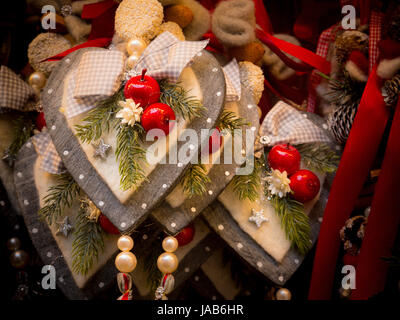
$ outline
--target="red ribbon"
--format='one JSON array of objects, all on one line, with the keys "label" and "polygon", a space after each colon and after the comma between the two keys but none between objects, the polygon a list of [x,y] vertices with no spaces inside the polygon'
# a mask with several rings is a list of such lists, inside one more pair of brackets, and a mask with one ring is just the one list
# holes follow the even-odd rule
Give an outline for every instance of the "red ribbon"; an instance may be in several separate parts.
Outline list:
[{"label": "red ribbon", "polygon": [[400,99],[395,112],[381,170],[371,208],[360,253],[356,270],[356,289],[352,290],[351,299],[367,299],[383,290],[386,279],[388,264],[381,258],[391,256],[391,249],[394,243],[400,222],[400,202],[397,198],[400,193],[400,172],[399,168],[400,160],[400,145],[398,140],[400,136]]},{"label": "red ribbon", "polygon": [[376,66],[370,75],[364,92],[338,169],[331,189],[329,199],[326,207],[318,241],[314,263],[309,295],[309,299],[330,299],[337,260],[340,244],[339,231],[351,214],[359,194],[372,166],[374,160],[389,117],[389,111],[384,102],[381,92],[382,81],[376,76]]}]

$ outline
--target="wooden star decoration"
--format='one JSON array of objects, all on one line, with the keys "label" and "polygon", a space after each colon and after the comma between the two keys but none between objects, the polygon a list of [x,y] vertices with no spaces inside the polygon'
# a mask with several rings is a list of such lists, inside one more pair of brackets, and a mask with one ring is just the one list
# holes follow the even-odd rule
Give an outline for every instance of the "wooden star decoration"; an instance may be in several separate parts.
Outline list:
[{"label": "wooden star decoration", "polygon": [[69,219],[69,217],[65,217],[64,221],[62,223],[58,223],[58,228],[56,232],[56,235],[62,234],[63,236],[68,237],[70,232],[72,231],[73,227],[70,222]]},{"label": "wooden star decoration", "polygon": [[249,221],[252,222],[254,222],[256,224],[257,228],[259,228],[263,222],[267,222],[270,220],[263,215],[264,210],[262,208],[260,211],[256,211],[253,207],[252,212],[252,216],[249,217]]},{"label": "wooden star decoration", "polygon": [[110,151],[111,147],[109,144],[105,144],[103,139],[100,139],[99,143],[93,143],[92,146],[93,146],[95,150],[93,156],[95,157],[99,157],[103,159],[106,159],[109,151]]}]

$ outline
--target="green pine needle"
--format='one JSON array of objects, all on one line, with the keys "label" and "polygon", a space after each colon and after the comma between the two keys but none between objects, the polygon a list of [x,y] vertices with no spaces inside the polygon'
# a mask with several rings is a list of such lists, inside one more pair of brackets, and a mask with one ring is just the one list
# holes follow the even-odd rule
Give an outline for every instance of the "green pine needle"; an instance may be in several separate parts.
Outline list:
[{"label": "green pine needle", "polygon": [[144,129],[138,122],[133,127],[129,125],[123,124],[118,125],[117,130],[117,145],[115,153],[118,160],[120,161],[119,166],[119,173],[121,177],[120,184],[123,191],[127,190],[133,187],[146,178],[145,173],[139,161],[140,160],[144,161],[146,160],[145,156],[146,152],[139,144],[142,139],[144,133]]},{"label": "green pine needle", "polygon": [[7,149],[10,155],[17,155],[19,151],[24,144],[31,136],[34,126],[32,119],[26,115],[21,115],[13,121],[13,139],[10,145]]},{"label": "green pine needle", "polygon": [[161,241],[157,240],[152,247],[152,250],[148,250],[148,252],[142,257],[144,265],[144,267],[147,272],[147,283],[150,288],[151,292],[155,292],[162,278],[162,272],[158,269],[157,264],[157,260],[159,256],[163,253],[162,245]]},{"label": "green pine needle", "polygon": [[100,225],[95,221],[89,219],[87,211],[88,205],[84,201],[82,203],[75,221],[75,225],[74,238],[72,244],[72,268],[73,272],[84,275],[86,275],[99,255],[104,249],[104,243],[103,236],[104,232]]},{"label": "green pine needle", "polygon": [[171,83],[166,80],[162,80],[160,83],[160,87],[161,93],[160,101],[168,105],[173,109],[175,113],[179,114],[182,118],[189,121],[196,117],[200,117],[205,109],[201,102],[192,96],[187,96],[188,92],[180,85]]},{"label": "green pine needle", "polygon": [[63,215],[63,211],[65,207],[71,207],[73,201],[80,193],[80,188],[73,178],[69,173],[59,174],[57,178],[58,183],[55,185],[50,187],[47,194],[44,199],[44,206],[40,209],[38,213],[41,219],[43,219],[47,221],[50,226],[59,218]]},{"label": "green pine needle", "polygon": [[108,133],[114,122],[116,114],[120,108],[118,102],[124,100],[123,86],[121,87],[117,93],[110,97],[106,99],[99,102],[95,108],[93,108],[83,120],[84,124],[75,126],[77,132],[77,136],[80,138],[83,143],[89,143],[96,140],[100,139],[104,131]]},{"label": "green pine needle", "polygon": [[207,189],[206,187],[207,183],[211,182],[210,178],[207,175],[206,167],[202,164],[194,164],[187,170],[181,183],[182,183],[184,191],[190,198],[195,195],[201,195],[205,193]]},{"label": "green pine needle", "polygon": [[249,125],[249,123],[244,119],[237,116],[234,112],[226,110],[224,110],[221,115],[219,119],[217,127],[222,131],[223,130],[227,130],[231,131],[232,136],[235,129],[239,129],[243,126]]},{"label": "green pine needle", "polygon": [[232,182],[234,191],[240,200],[248,199],[251,201],[255,201],[259,196],[259,188],[261,184],[261,180],[260,176],[261,172],[261,169],[263,165],[263,159],[254,159],[254,167],[252,172],[248,175],[235,175]]},{"label": "green pine needle", "polygon": [[271,198],[271,203],[273,206],[281,221],[281,225],[285,232],[287,238],[298,251],[303,255],[307,253],[311,247],[311,243],[310,239],[311,229],[308,216],[305,213],[303,204],[289,197],[285,197],[281,198],[275,195],[270,195],[267,190],[266,195]]},{"label": "green pine needle", "polygon": [[299,152],[304,163],[306,167],[323,173],[332,173],[337,171],[338,163],[340,158],[328,145],[321,143],[316,143],[312,144],[305,144],[297,145],[296,147]]}]

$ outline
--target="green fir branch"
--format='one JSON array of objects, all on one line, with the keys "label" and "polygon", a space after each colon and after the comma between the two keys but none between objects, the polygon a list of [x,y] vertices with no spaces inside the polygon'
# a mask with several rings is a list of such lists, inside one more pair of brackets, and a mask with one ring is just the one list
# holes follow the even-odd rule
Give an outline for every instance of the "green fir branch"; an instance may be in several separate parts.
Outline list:
[{"label": "green fir branch", "polygon": [[255,201],[259,196],[259,190],[261,183],[261,170],[264,164],[263,157],[259,159],[257,157],[254,161],[254,167],[252,171],[249,175],[235,175],[232,181],[234,191],[240,200],[248,199],[251,201]]},{"label": "green fir branch", "polygon": [[117,127],[117,145],[115,153],[117,158],[119,161],[120,186],[124,191],[133,187],[146,178],[145,173],[139,161],[145,161],[146,160],[145,156],[146,152],[139,144],[144,134],[144,129],[139,123],[135,123],[134,126],[123,124],[119,124]]},{"label": "green fir branch", "polygon": [[29,116],[25,115],[21,115],[13,121],[13,139],[7,150],[10,155],[16,156],[21,148],[31,136],[34,128],[34,124],[32,120]]},{"label": "green fir branch", "polygon": [[234,129],[240,129],[241,127],[250,125],[248,121],[245,119],[238,117],[235,112],[224,110],[219,118],[217,127],[222,131],[222,130],[226,130],[230,131],[233,136]]},{"label": "green fir branch", "polygon": [[40,209],[38,213],[41,219],[46,220],[50,226],[59,218],[63,215],[63,211],[65,207],[71,207],[73,201],[80,193],[80,188],[73,178],[69,173],[65,173],[57,176],[57,184],[49,188],[47,194],[44,198],[44,206]]},{"label": "green fir branch", "polygon": [[109,132],[110,128],[115,124],[115,116],[120,108],[118,102],[124,100],[123,86],[115,94],[108,98],[99,102],[88,114],[83,120],[84,124],[75,126],[77,132],[77,136],[80,138],[83,143],[89,143],[96,140],[100,139],[104,131],[105,132]]},{"label": "green fir branch", "polygon": [[303,255],[307,253],[311,247],[311,239],[310,241],[311,228],[308,217],[305,213],[303,204],[289,197],[285,197],[281,198],[275,195],[271,195],[266,188],[266,195],[269,199],[281,221],[281,225],[285,233],[287,238],[298,251]]},{"label": "green fir branch", "polygon": [[296,147],[300,154],[305,166],[308,168],[324,173],[331,173],[336,172],[338,165],[340,157],[327,145],[322,143],[315,143],[311,144],[305,144],[297,145]]},{"label": "green fir branch", "polygon": [[84,275],[87,275],[88,272],[98,258],[99,254],[104,250],[104,240],[103,238],[104,232],[99,223],[94,220],[89,219],[87,210],[88,206],[86,202],[82,202],[75,221],[75,225],[74,238],[72,244],[72,268],[73,272]]},{"label": "green fir branch", "polygon": [[199,100],[192,96],[188,96],[188,92],[179,84],[175,84],[171,83],[166,80],[162,80],[160,83],[160,88],[161,92],[160,101],[168,105],[173,109],[175,113],[179,114],[182,118],[189,121],[196,117],[200,117],[205,109],[203,105]]},{"label": "green fir branch", "polygon": [[207,174],[206,167],[202,164],[192,164],[185,174],[181,182],[183,186],[184,191],[190,198],[195,195],[201,195],[205,193],[207,189],[206,187],[207,183],[210,183],[211,181]]},{"label": "green fir branch", "polygon": [[143,256],[144,267],[147,272],[147,283],[150,288],[150,292],[155,292],[160,283],[162,276],[161,272],[157,266],[157,260],[159,256],[163,253],[162,245],[162,241],[156,240],[153,246],[152,245],[152,250],[148,250],[147,254]]}]

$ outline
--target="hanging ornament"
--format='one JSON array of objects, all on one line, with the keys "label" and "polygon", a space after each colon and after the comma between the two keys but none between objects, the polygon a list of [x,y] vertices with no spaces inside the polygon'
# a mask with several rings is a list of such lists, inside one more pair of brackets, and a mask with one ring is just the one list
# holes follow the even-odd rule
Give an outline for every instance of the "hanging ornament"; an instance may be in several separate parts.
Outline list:
[{"label": "hanging ornament", "polygon": [[23,250],[17,250],[13,252],[10,257],[10,262],[13,267],[18,269],[22,269],[28,264],[29,260],[29,256],[27,252]]},{"label": "hanging ornament", "polygon": [[178,241],[175,237],[169,236],[163,240],[162,245],[163,249],[166,251],[159,256],[157,260],[157,267],[163,274],[159,287],[155,290],[155,296],[156,300],[167,300],[166,294],[170,293],[173,289],[175,280],[172,274],[178,267],[178,259],[174,253],[177,249],[179,245]]},{"label": "hanging ornament", "polygon": [[40,90],[41,89],[45,86],[46,82],[46,77],[43,73],[39,71],[35,71],[30,75],[28,79],[28,82],[33,88],[34,86]]},{"label": "hanging ornament", "polygon": [[179,246],[184,246],[188,244],[193,240],[195,232],[195,229],[193,225],[192,224],[182,229],[180,233],[179,233],[174,237],[177,239]]},{"label": "hanging ornament", "polygon": [[300,169],[300,164],[301,158],[300,154],[296,148],[288,144],[281,144],[273,147],[270,151],[268,155],[268,164],[272,169],[276,169],[282,172],[286,171],[288,176],[294,173]]},{"label": "hanging ornament", "polygon": [[136,54],[141,55],[145,49],[147,45],[146,44],[142,39],[137,38],[133,38],[129,40],[126,45],[126,49],[129,55],[132,55],[136,53]]},{"label": "hanging ornament", "polygon": [[117,300],[132,300],[133,297],[132,292],[132,278],[129,274],[123,273],[118,273],[117,275],[117,279],[118,287],[120,291],[122,294]]},{"label": "hanging ornament", "polygon": [[149,105],[158,102],[160,98],[160,88],[158,82],[153,78],[149,76],[146,76],[147,69],[142,69],[142,75],[133,77],[129,79],[125,85],[124,91],[124,95],[126,99],[132,99],[136,104],[140,104],[140,107],[145,108]]},{"label": "hanging ornament", "polygon": [[122,252],[118,254],[115,260],[115,265],[118,270],[123,273],[129,273],[131,272],[136,268],[137,262],[136,256],[131,252],[130,251],[133,247],[134,246],[134,242],[132,238],[128,235],[124,235],[119,238],[117,243],[118,249],[120,249]]},{"label": "hanging ornament", "polygon": [[126,60],[126,64],[129,69],[133,69],[136,65],[140,58],[140,54],[136,53],[131,54]]},{"label": "hanging ornament", "polygon": [[160,129],[168,136],[170,129],[170,125],[173,126],[169,122],[176,119],[175,113],[171,107],[165,104],[161,103],[156,103],[147,107],[143,113],[141,121],[142,126],[146,132],[150,131],[152,129]]},{"label": "hanging ornament", "polygon": [[7,248],[11,251],[16,251],[21,247],[21,243],[20,239],[16,237],[11,237],[7,242]]},{"label": "hanging ornament", "polygon": [[46,125],[45,117],[43,112],[40,112],[36,118],[35,120],[36,126],[39,131],[43,131],[41,130],[48,125]]},{"label": "hanging ornament", "polygon": [[288,289],[284,288],[280,288],[276,293],[276,299],[279,300],[291,300],[291,293]]},{"label": "hanging ornament", "polygon": [[120,234],[119,230],[117,229],[105,215],[101,213],[99,217],[99,221],[100,225],[104,231],[110,234],[116,234],[114,235]]},{"label": "hanging ornament", "polygon": [[293,174],[290,179],[290,187],[293,192],[292,197],[296,200],[303,203],[310,201],[316,197],[319,192],[320,188],[320,182],[318,177],[312,172],[304,169],[305,170],[300,170]]}]

